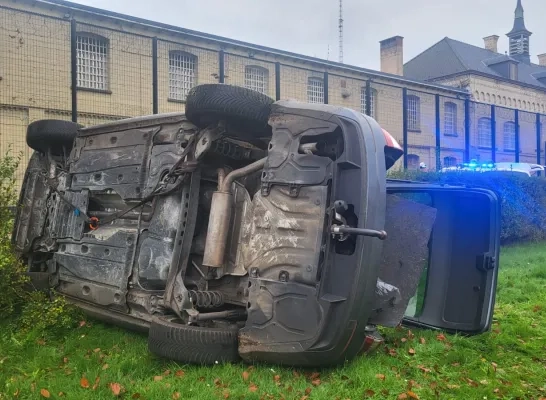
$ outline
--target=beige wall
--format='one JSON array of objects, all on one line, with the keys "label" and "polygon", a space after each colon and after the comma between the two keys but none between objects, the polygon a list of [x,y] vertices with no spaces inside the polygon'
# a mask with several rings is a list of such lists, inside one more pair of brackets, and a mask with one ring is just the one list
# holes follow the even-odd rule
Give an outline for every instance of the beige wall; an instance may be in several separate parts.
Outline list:
[{"label": "beige wall", "polygon": [[[218,52],[222,47],[225,52],[225,84],[244,85],[245,66],[257,66],[267,70],[267,94],[275,99],[275,63],[280,61],[281,98],[307,101],[308,80],[313,77],[324,78],[325,66],[263,52],[255,54],[248,49],[184,36],[178,33],[93,16],[80,11],[71,11],[78,22],[78,31],[87,32],[102,36],[108,40],[108,91],[99,93],[78,90],[79,123],[95,124],[126,117],[152,113],[152,36],[158,37],[158,82],[159,112],[184,111],[184,102],[169,100],[169,51],[181,51],[196,55],[197,62],[195,84],[218,83],[219,61]],[[0,9],[0,18],[4,35],[0,41],[0,152],[4,153],[11,144],[13,151],[22,151],[24,165],[30,154],[25,144],[25,129],[28,123],[42,118],[71,119],[70,21],[64,17],[67,11],[59,7],[42,8],[38,3],[32,7],[26,0],[16,0],[8,5],[18,10]],[[407,83],[358,72],[350,69],[337,68],[329,70],[329,103],[361,111],[361,90],[370,78],[375,101],[375,117],[382,126],[402,143],[402,87],[420,98],[420,131],[407,133],[409,153],[416,155],[431,168],[435,168],[435,95],[440,93],[441,157],[454,157],[462,163],[464,147],[464,100],[454,99],[456,92],[432,88],[426,85]],[[472,93],[488,90],[490,94],[509,94],[516,99],[528,99],[520,89],[501,87],[498,83],[481,81],[474,78],[469,83]],[[457,104],[457,120],[456,135],[448,136],[443,135],[444,105],[448,100]],[[536,158],[535,141],[528,132],[532,123],[520,117],[522,128],[522,156]],[[529,103],[541,108],[546,101],[536,94],[537,98]],[[497,128],[497,145],[502,145],[502,125]],[[473,122],[471,143],[477,143],[477,133]],[[444,84],[458,85],[459,80]],[[483,151],[474,147],[476,152]]]}]

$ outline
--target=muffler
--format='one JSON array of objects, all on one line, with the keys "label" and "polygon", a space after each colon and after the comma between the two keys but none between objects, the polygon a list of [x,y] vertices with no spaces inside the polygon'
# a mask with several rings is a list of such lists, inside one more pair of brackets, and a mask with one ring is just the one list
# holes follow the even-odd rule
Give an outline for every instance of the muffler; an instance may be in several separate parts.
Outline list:
[{"label": "muffler", "polygon": [[263,158],[242,168],[233,171],[225,176],[223,170],[219,170],[218,175],[218,190],[213,193],[203,260],[203,265],[208,267],[219,268],[223,267],[224,263],[225,252],[231,219],[233,201],[232,184],[237,179],[258,171],[264,167],[267,158]]}]

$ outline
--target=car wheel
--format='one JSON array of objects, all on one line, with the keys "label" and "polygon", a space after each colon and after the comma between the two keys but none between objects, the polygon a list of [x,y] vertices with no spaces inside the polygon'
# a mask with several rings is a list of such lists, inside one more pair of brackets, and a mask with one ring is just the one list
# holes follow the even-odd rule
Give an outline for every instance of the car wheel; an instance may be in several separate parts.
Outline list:
[{"label": "car wheel", "polygon": [[238,329],[234,324],[223,327],[205,327],[185,325],[167,317],[162,316],[153,318],[149,331],[148,342],[149,351],[158,356],[184,363],[208,365],[212,364],[236,362],[240,361],[238,350]]},{"label": "car wheel", "polygon": [[186,115],[189,120],[200,128],[204,128],[221,120],[226,121],[228,126],[228,135],[247,138],[254,138],[270,136],[271,130],[268,121],[273,100],[267,96],[256,91],[241,87],[222,84],[203,84],[191,89],[186,100]]},{"label": "car wheel", "polygon": [[83,126],[73,122],[60,120],[39,120],[28,125],[26,138],[28,146],[34,150],[42,153],[46,153],[50,150],[53,155],[68,155],[72,148],[74,140],[79,129]]}]

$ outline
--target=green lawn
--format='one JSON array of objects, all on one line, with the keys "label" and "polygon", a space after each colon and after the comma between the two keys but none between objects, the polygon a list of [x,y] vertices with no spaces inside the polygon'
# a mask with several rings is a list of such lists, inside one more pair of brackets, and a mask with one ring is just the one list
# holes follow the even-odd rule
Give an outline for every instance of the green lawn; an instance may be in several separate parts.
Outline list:
[{"label": "green lawn", "polygon": [[80,399],[113,399],[115,391],[121,390],[121,396],[126,399],[243,399],[361,399],[366,398],[419,399],[486,399],[505,398],[538,399],[546,397],[546,244],[540,244],[503,249],[495,321],[492,332],[473,338],[441,335],[437,332],[401,329],[384,331],[388,348],[335,369],[306,371],[268,366],[233,365],[206,367],[185,366],[157,359],[147,352],[146,337],[91,321],[57,339],[22,341],[0,325],[0,398],[38,399],[42,397]]}]

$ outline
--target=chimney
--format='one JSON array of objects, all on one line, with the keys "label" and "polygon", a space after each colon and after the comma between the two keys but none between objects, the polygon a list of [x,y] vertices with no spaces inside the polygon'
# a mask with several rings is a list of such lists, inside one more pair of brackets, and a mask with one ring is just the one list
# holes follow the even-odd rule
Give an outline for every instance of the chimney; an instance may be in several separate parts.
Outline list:
[{"label": "chimney", "polygon": [[491,35],[483,38],[484,42],[485,49],[498,53],[498,42],[499,36],[495,35]]},{"label": "chimney", "polygon": [[542,66],[546,66],[546,53],[542,54],[540,54],[537,56],[539,61],[539,65]]},{"label": "chimney", "polygon": [[381,72],[399,75],[403,76],[403,37],[399,36],[396,36],[380,41],[380,54]]}]

